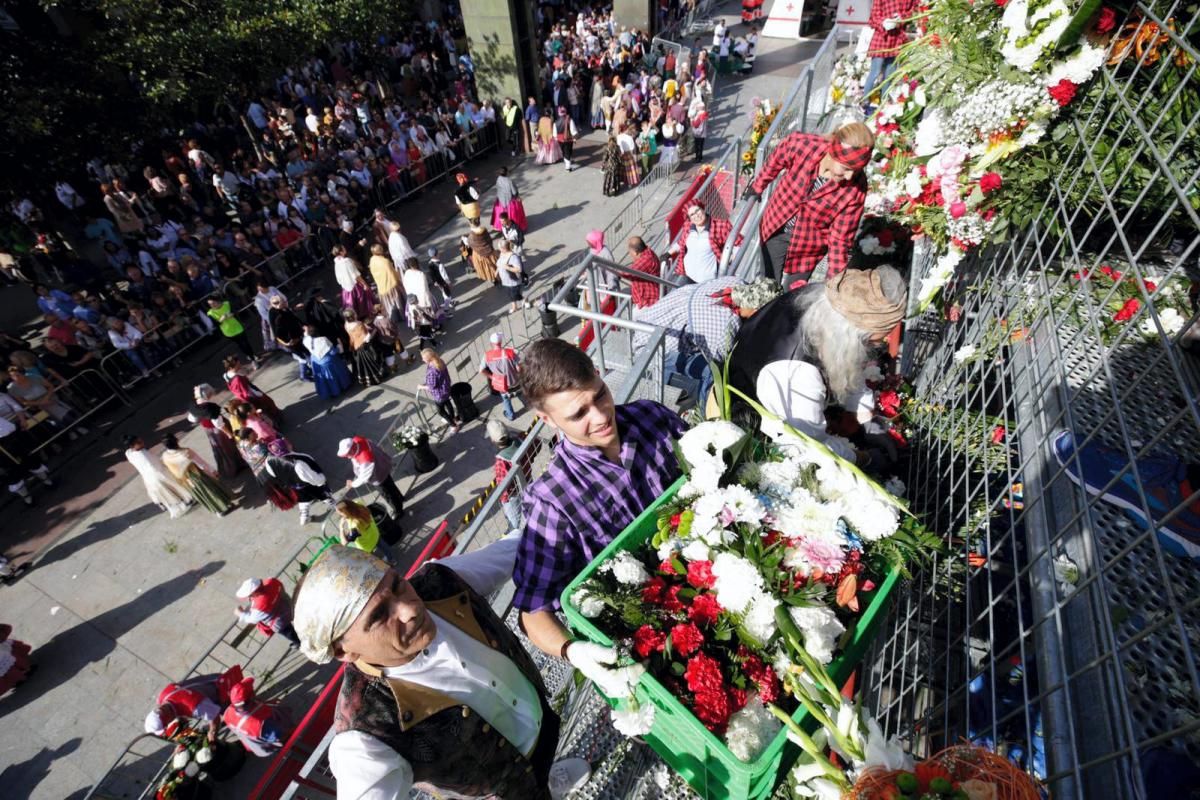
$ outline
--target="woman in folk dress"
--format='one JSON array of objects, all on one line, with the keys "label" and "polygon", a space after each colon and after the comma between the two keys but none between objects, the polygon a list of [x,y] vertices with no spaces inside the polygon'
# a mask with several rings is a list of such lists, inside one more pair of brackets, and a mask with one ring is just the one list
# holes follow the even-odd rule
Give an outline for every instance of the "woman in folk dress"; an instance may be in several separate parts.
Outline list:
[{"label": "woman in folk dress", "polygon": [[162,458],[163,463],[175,479],[188,488],[194,500],[210,512],[223,516],[233,509],[233,501],[229,492],[219,481],[210,466],[206,463],[191,449],[182,447],[174,435],[167,435],[163,437],[164,450]]},{"label": "woman in folk dress", "polygon": [[125,457],[134,467],[140,475],[151,501],[167,512],[173,520],[186,513],[192,502],[189,490],[166,472],[159,461],[150,451],[146,450],[144,441],[139,437],[129,435],[123,440],[126,447]]}]

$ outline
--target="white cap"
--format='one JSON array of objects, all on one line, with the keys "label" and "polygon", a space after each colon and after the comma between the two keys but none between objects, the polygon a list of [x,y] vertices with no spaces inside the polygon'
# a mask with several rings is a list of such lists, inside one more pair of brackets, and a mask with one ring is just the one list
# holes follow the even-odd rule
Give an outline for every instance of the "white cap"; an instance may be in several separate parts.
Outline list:
[{"label": "white cap", "polygon": [[490,339],[491,344],[501,344],[503,340],[503,336],[501,332],[496,332],[491,334]]},{"label": "white cap", "polygon": [[262,583],[261,579],[257,578],[248,578],[241,584],[236,593],[236,598],[243,599],[250,597],[255,591],[261,587]]},{"label": "white cap", "polygon": [[148,713],[145,719],[144,726],[146,733],[160,735],[166,731],[158,707],[157,707]]},{"label": "white cap", "polygon": [[340,440],[337,452],[337,457],[345,457],[349,455],[354,443],[351,438],[347,438]]},{"label": "white cap", "polygon": [[343,219],[341,226],[343,231],[348,232],[353,232],[354,228],[353,220],[347,219]]}]

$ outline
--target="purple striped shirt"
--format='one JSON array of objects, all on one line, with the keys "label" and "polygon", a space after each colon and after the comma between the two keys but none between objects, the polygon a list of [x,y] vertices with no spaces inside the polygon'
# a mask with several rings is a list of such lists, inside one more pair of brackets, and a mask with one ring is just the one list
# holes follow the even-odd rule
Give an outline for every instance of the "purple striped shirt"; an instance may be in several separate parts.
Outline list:
[{"label": "purple striped shirt", "polygon": [[681,475],[674,451],[674,442],[686,429],[686,424],[673,411],[653,401],[643,400],[616,407],[616,419],[621,441],[620,465],[607,460],[598,448],[580,446],[564,439],[558,445],[547,471],[524,491],[523,508],[526,524],[514,565],[515,605],[523,611],[557,610],[560,606],[559,596],[569,582],[647,507]]}]

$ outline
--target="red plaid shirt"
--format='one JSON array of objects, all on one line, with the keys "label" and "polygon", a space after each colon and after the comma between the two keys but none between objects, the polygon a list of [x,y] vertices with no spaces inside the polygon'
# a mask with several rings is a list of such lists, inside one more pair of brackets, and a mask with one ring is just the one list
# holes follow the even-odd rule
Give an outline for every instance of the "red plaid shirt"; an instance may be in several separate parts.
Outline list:
[{"label": "red plaid shirt", "polygon": [[[722,251],[732,229],[732,222],[726,219],[719,219],[708,215],[707,224],[711,246],[719,261]],[[688,222],[680,232],[675,242],[679,248],[677,263],[675,273],[679,275],[685,275],[684,260],[686,252],[686,238],[693,226]],[[742,244],[740,236],[735,244]]]},{"label": "red plaid shirt", "polygon": [[867,55],[874,57],[893,57],[897,55],[899,48],[907,42],[908,38],[903,23],[890,31],[884,29],[882,23],[884,19],[891,18],[904,20],[914,15],[916,8],[916,0],[874,0],[868,22],[873,32]]},{"label": "red plaid shirt", "polygon": [[779,144],[752,185],[760,194],[780,173],[784,173],[771,195],[761,221],[760,232],[764,242],[783,227],[793,216],[797,219],[785,254],[784,272],[808,278],[827,251],[829,258],[828,274],[833,276],[846,268],[863,211],[866,192],[866,178],[861,171],[847,182],[828,181],[815,192],[810,189],[818,174],[821,160],[828,151],[828,140],[820,136],[802,133],[791,133]]},{"label": "red plaid shirt", "polygon": [[657,255],[648,247],[636,257],[631,266],[636,272],[622,274],[629,280],[632,300],[636,307],[642,308],[654,305],[660,299],[660,287],[656,282],[638,279],[635,275],[639,273],[651,275],[659,278],[659,260]]}]

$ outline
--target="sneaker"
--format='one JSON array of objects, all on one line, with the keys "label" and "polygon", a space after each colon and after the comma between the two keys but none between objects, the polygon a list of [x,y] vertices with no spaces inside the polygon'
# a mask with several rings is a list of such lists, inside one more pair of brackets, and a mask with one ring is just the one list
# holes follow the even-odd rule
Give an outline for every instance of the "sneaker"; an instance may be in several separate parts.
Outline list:
[{"label": "sneaker", "polygon": [[[1140,458],[1136,465],[1154,520],[1147,520],[1137,487],[1135,476],[1125,453],[1099,444],[1090,444],[1078,449],[1071,433],[1064,431],[1055,438],[1053,446],[1055,457],[1071,479],[1090,494],[1119,507],[1141,524],[1154,524],[1160,544],[1166,552],[1179,557],[1200,559],[1200,497],[1187,478],[1187,466],[1177,458],[1154,456]],[[1168,522],[1157,522],[1185,503],[1189,503]]]},{"label": "sneaker", "polygon": [[556,762],[550,768],[548,778],[549,790],[553,800],[561,800],[571,793],[586,784],[591,775],[590,765],[581,758],[567,758]]}]

